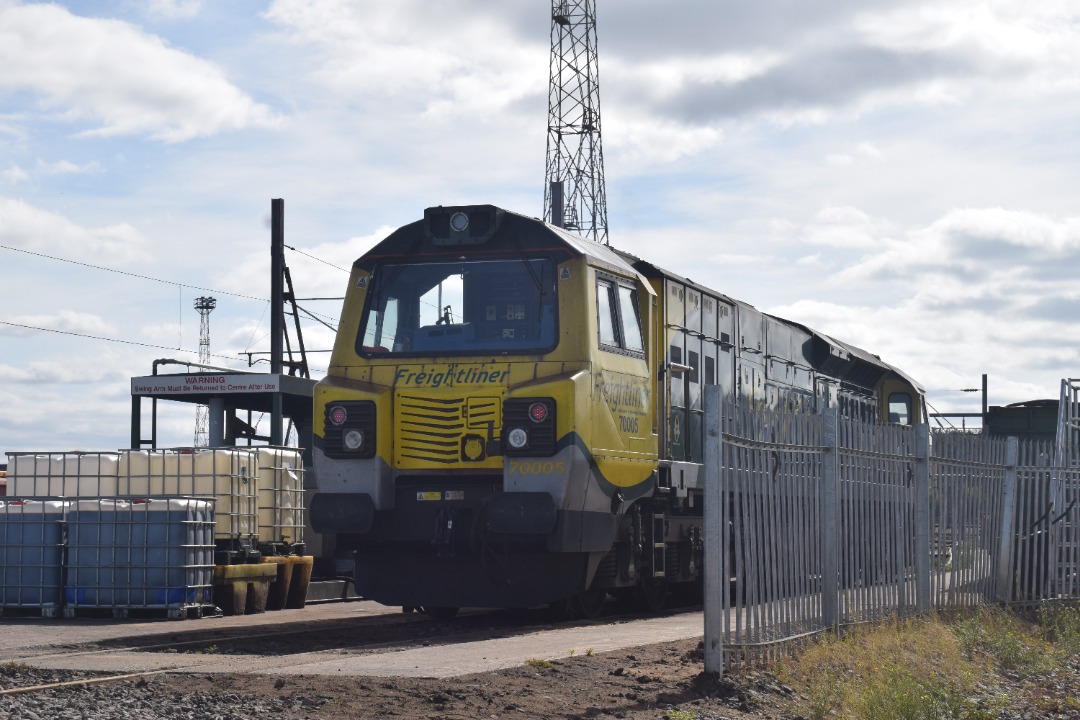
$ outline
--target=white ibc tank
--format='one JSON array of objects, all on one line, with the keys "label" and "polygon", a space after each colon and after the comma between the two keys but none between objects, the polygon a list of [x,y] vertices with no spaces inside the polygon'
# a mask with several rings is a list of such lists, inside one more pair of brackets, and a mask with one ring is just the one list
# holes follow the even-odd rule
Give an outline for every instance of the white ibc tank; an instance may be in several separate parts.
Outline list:
[{"label": "white ibc tank", "polygon": [[303,480],[304,472],[301,451],[289,448],[259,447],[257,451],[258,473],[258,535],[260,542],[267,543],[285,542],[296,543],[303,542],[304,530],[303,504],[304,498]]},{"label": "white ibc tank", "polygon": [[119,460],[119,454],[114,452],[69,452],[65,453],[9,453],[8,495],[14,497],[59,497],[74,498],[107,497],[116,495]]},{"label": "white ibc tank", "polygon": [[216,539],[253,538],[257,531],[257,463],[254,449],[222,448],[195,448],[191,449],[151,450],[125,450],[120,453],[118,494],[131,497],[176,496],[211,497],[215,499]]}]

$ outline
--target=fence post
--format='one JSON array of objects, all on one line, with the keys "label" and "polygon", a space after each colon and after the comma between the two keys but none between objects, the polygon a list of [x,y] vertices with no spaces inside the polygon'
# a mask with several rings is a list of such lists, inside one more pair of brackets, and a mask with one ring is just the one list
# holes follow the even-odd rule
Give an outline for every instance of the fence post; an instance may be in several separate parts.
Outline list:
[{"label": "fence post", "polygon": [[824,448],[822,475],[822,512],[821,516],[822,558],[822,618],[825,628],[838,629],[838,567],[839,471],[838,416],[836,407],[824,409],[822,441]]},{"label": "fence post", "polygon": [[724,533],[721,520],[723,503],[722,406],[721,388],[717,385],[707,385],[704,389],[704,475],[705,479],[704,498],[704,621],[705,672],[721,675],[724,667],[722,598],[728,581],[722,570],[725,563]]},{"label": "fence post", "polygon": [[916,426],[915,501],[915,537],[916,609],[919,614],[929,612],[931,604],[931,553],[930,544],[931,528],[930,497],[930,426],[924,423]]},{"label": "fence post", "polygon": [[1006,469],[1002,497],[996,590],[996,599],[1005,604],[1012,600],[1012,576],[1013,554],[1016,537],[1014,529],[1017,500],[1018,464],[1018,438],[1010,436],[1006,442]]}]

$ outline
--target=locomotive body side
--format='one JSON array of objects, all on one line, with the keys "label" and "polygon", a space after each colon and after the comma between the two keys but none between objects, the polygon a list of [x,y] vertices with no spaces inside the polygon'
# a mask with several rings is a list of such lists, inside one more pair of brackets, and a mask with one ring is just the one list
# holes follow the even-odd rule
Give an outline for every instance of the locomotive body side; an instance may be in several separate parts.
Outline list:
[{"label": "locomotive body side", "polygon": [[402,227],[354,264],[328,374],[315,388],[314,459],[318,491],[310,506],[311,523],[353,564],[358,593],[388,605],[421,606],[437,614],[461,607],[528,607],[546,603],[568,603],[582,614],[593,615],[609,593],[657,610],[672,589],[700,590],[703,559],[703,387],[720,385],[726,423],[738,407],[813,413],[835,404],[844,415],[908,424],[923,420],[922,390],[877,356],[713,291],[640,259],[577,237],[543,222],[488,206],[428,208],[424,220]]}]

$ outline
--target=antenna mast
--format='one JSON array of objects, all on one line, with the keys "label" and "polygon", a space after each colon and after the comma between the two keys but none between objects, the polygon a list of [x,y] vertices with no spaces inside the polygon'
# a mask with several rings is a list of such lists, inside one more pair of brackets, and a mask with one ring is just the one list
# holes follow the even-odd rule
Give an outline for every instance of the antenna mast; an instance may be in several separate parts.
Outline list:
[{"label": "antenna mast", "polygon": [[[200,314],[199,364],[205,367],[209,364],[210,357],[209,348],[210,341],[209,332],[209,315],[216,306],[216,298],[205,296],[196,299],[193,306]],[[198,405],[196,409],[196,424],[194,442],[194,447],[206,447],[208,443],[208,405]]]},{"label": "antenna mast", "polygon": [[544,219],[555,225],[569,229],[603,244],[608,244],[607,213],[601,137],[595,9],[595,0],[552,0],[550,81],[544,210]]}]

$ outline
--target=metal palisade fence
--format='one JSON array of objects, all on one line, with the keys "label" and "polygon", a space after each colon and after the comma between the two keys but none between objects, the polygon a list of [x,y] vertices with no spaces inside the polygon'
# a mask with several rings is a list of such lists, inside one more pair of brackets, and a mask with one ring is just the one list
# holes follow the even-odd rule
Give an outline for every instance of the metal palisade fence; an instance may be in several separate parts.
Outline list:
[{"label": "metal palisade fence", "polygon": [[[1075,430],[1072,445],[1044,443],[929,430],[929,426],[904,427],[840,418],[834,408],[817,415],[795,415],[769,411],[722,408],[718,387],[706,387],[705,517],[706,548],[705,669],[714,672],[743,661],[773,656],[792,640],[842,626],[952,606],[971,606],[986,602],[1031,603],[1080,597],[1080,432]],[[1064,382],[1059,427],[1080,428],[1080,402],[1068,399]]]}]

